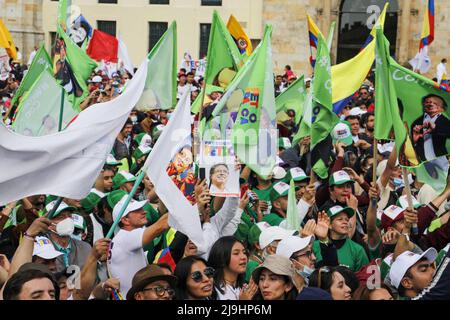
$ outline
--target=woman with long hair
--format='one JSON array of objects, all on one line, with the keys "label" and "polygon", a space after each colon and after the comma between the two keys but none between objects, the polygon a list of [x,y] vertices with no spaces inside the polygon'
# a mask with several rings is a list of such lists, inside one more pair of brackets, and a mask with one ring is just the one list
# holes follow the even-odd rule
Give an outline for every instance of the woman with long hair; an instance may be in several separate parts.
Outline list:
[{"label": "woman with long hair", "polygon": [[176,289],[176,300],[210,300],[214,299],[214,276],[215,270],[209,266],[206,260],[198,256],[187,256],[179,261],[176,267],[174,274],[177,277],[178,281]]}]

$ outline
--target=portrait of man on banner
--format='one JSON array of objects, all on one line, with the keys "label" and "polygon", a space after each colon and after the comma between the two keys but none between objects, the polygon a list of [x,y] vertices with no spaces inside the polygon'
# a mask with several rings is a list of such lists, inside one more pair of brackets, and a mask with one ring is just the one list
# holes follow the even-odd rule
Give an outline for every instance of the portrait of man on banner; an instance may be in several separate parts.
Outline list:
[{"label": "portrait of man on banner", "polygon": [[64,88],[69,95],[74,94],[76,98],[82,96],[83,92],[82,88],[78,83],[76,79],[72,69],[67,59],[67,54],[65,42],[62,38],[58,38],[55,45],[54,52],[54,63],[55,77],[60,83]]}]

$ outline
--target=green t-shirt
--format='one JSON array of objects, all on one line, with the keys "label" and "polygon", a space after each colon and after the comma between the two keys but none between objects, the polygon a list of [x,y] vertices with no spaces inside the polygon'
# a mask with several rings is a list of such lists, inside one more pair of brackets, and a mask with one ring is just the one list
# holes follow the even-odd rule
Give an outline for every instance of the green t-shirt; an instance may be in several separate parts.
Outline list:
[{"label": "green t-shirt", "polygon": [[[339,263],[341,265],[349,267],[351,271],[356,272],[360,270],[363,266],[369,263],[369,260],[365,251],[363,247],[350,239],[346,239],[345,243],[341,248],[337,250],[337,254]],[[313,245],[313,251],[316,257],[317,257],[317,261],[321,261],[322,259],[320,247],[320,243],[317,239]]]},{"label": "green t-shirt", "polygon": [[266,189],[262,189],[262,190],[255,188],[251,190],[255,193],[256,193],[260,201],[261,200],[268,202],[269,206],[268,210],[265,214],[263,211],[263,215],[269,213],[270,213],[272,205],[271,202],[271,197],[270,197],[272,189],[273,189],[273,185],[270,185],[270,187]]},{"label": "green t-shirt", "polygon": [[266,215],[263,217],[263,221],[264,221],[271,225],[272,226],[279,226],[280,224],[284,219],[278,215],[274,213],[269,213],[271,214]]},{"label": "green t-shirt", "polygon": [[253,272],[259,265],[259,263],[258,262],[253,260],[249,260],[247,264],[245,279],[246,282],[249,283],[251,276]]}]

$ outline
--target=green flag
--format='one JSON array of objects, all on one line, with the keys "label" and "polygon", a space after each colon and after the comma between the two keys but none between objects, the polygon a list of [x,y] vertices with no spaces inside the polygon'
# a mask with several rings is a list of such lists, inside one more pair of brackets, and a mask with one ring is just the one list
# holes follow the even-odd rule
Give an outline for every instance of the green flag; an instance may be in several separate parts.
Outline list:
[{"label": "green flag", "polygon": [[36,81],[42,72],[47,68],[52,69],[52,65],[51,60],[43,45],[41,48],[37,52],[34,58],[28,71],[24,77],[11,102],[11,110],[10,115],[12,116],[18,111],[17,108],[20,99],[32,86]]},{"label": "green flag", "polygon": [[[42,71],[40,75],[29,91],[23,97],[19,106],[19,111],[11,128],[16,132],[20,134],[32,136],[42,136],[58,132],[58,127],[61,109],[61,94],[64,92],[53,76],[50,68]],[[68,101],[66,93],[64,95],[64,103],[62,121],[62,128],[65,128],[68,124],[80,111],[78,108],[73,108],[71,103]]]},{"label": "green flag", "polygon": [[276,105],[276,111],[277,113],[291,109],[295,111],[295,123],[298,124],[303,114],[303,107],[306,97],[306,89],[304,81],[304,76],[302,76],[296,80],[284,91],[275,99]]},{"label": "green flag", "polygon": [[97,63],[91,59],[88,55],[69,38],[59,24],[57,27],[57,38],[54,50],[53,67],[55,77],[58,81],[66,90],[69,96],[70,101],[77,105],[86,98],[89,93],[87,89],[86,82],[89,78],[93,70],[97,67]]},{"label": "green flag", "polygon": [[335,30],[336,25],[336,21],[333,21],[329,29],[327,37],[327,46],[329,51],[331,51],[332,47],[333,38]]},{"label": "green flag", "polygon": [[[217,11],[214,10],[209,39],[207,58],[207,64],[204,78],[207,92],[212,90],[207,87],[216,86],[226,89],[238,71],[241,61],[241,55],[232,37],[223,21]],[[198,113],[201,109],[202,102],[205,104],[212,102],[214,99],[202,91],[192,105],[191,110],[192,113]]]},{"label": "green flag", "polygon": [[332,102],[332,91],[331,64],[329,51],[326,43],[323,37],[319,36],[316,62],[314,70],[313,95],[311,127],[311,162],[314,171],[320,178],[324,179],[328,177],[328,167],[331,155],[332,141],[330,133],[339,120],[337,116],[333,111]]},{"label": "green flag", "polygon": [[67,22],[68,18],[67,16],[69,8],[70,9],[72,0],[59,0],[58,7],[57,25],[62,25],[64,30],[65,29],[67,28]]},{"label": "green flag", "polygon": [[177,99],[177,23],[173,21],[168,29],[148,55],[149,62],[148,67],[148,73],[143,94],[137,105],[138,110],[163,109],[170,109],[175,107]]},{"label": "green flag", "polygon": [[229,96],[241,96],[241,101],[232,131],[231,138],[235,153],[241,161],[242,161],[261,177],[268,177],[272,172],[275,165],[276,155],[276,121],[272,58],[271,41],[272,26],[266,26],[262,45],[258,50],[257,55],[247,69],[240,82],[233,84],[233,93]]},{"label": "green flag", "polygon": [[286,218],[288,228],[292,230],[299,230],[300,228],[301,221],[298,213],[296,197],[295,184],[293,179],[291,179],[290,183],[290,187],[288,197],[287,213]]},{"label": "green flag", "polygon": [[299,141],[305,137],[311,135],[311,130],[312,108],[312,88],[306,95],[303,110],[302,119],[301,117],[299,128],[293,139],[292,144],[294,145],[298,144]]}]

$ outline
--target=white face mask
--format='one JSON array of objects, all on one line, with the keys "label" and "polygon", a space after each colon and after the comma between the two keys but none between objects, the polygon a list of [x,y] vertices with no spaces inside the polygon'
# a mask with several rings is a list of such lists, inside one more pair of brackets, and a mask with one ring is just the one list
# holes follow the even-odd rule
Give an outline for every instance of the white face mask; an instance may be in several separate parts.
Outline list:
[{"label": "white face mask", "polygon": [[69,236],[73,234],[74,230],[74,222],[72,218],[67,218],[63,220],[56,224],[56,233],[60,236]]},{"label": "white face mask", "polygon": [[137,116],[131,116],[130,118],[133,123],[136,123],[138,120]]}]

